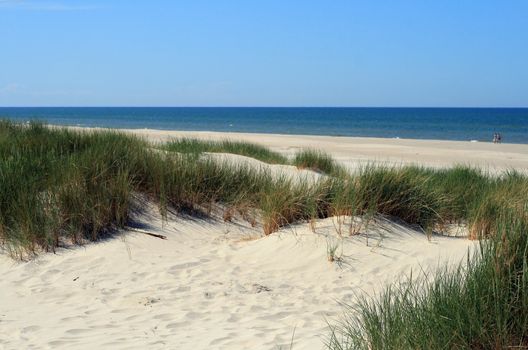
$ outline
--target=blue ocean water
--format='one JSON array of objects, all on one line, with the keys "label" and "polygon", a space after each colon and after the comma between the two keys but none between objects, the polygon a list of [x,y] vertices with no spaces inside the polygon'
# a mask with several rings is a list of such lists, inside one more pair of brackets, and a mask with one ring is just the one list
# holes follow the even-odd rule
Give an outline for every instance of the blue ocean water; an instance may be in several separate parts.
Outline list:
[{"label": "blue ocean water", "polygon": [[169,107],[165,108],[99,107],[78,107],[14,108],[0,107],[0,118],[7,118],[18,121],[39,120],[52,124],[90,126],[117,128],[145,128],[169,130],[193,130],[293,134],[348,136],[452,140],[466,140],[491,141],[494,132],[501,132],[504,142],[528,144],[528,108],[265,108],[235,108]]}]

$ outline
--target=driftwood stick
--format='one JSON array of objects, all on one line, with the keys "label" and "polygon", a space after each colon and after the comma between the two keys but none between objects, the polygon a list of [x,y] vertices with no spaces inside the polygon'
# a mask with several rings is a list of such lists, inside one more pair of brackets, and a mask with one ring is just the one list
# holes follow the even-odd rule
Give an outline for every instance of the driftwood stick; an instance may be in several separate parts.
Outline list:
[{"label": "driftwood stick", "polygon": [[154,237],[159,238],[165,240],[167,239],[167,237],[163,235],[153,233],[145,231],[140,230],[133,228],[128,227],[128,230],[137,232],[141,233]]}]

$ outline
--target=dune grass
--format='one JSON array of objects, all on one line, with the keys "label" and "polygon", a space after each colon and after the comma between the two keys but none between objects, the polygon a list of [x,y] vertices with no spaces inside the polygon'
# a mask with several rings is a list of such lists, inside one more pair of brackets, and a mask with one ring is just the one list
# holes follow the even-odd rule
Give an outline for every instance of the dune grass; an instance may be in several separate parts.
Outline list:
[{"label": "dune grass", "polygon": [[269,172],[243,165],[236,165],[197,158],[192,155],[155,152],[143,141],[134,137],[114,132],[77,132],[64,129],[50,129],[38,123],[27,126],[4,121],[0,123],[0,196],[0,239],[15,255],[32,254],[39,250],[53,250],[64,242],[82,243],[86,240],[96,240],[110,233],[114,228],[126,225],[135,193],[142,194],[160,203],[160,212],[165,213],[168,207],[191,213],[201,212],[207,214],[217,204],[248,220],[255,221],[257,213],[267,235],[280,227],[297,220],[303,220],[318,210],[312,209],[315,190],[305,181],[293,182],[284,178],[273,177]]},{"label": "dune grass", "polygon": [[169,151],[183,153],[198,154],[206,152],[215,153],[228,153],[241,155],[254,158],[267,163],[274,164],[287,164],[289,160],[277,152],[275,152],[263,146],[248,142],[225,140],[220,141],[202,140],[190,138],[181,138],[169,142],[163,145],[162,148]]},{"label": "dune grass", "polygon": [[271,164],[294,165],[300,169],[307,169],[334,176],[339,176],[344,174],[345,170],[328,154],[319,150],[305,149],[296,152],[291,161],[281,154],[271,150],[264,146],[248,142],[227,140],[217,141],[192,138],[180,138],[168,142],[162,145],[161,149],[169,151],[187,154],[199,155],[205,152],[214,153],[224,153],[235,154],[253,158]]},{"label": "dune grass", "polygon": [[296,166],[301,169],[309,169],[314,171],[336,176],[342,175],[345,172],[342,166],[341,166],[328,154],[324,152],[319,150],[309,149],[304,149],[297,152],[294,156],[292,163]]},{"label": "dune grass", "polygon": [[[225,221],[236,216],[262,226],[263,234],[270,234],[285,225],[333,216],[394,217],[431,234],[452,223],[467,224],[473,238],[485,238],[477,256],[469,257],[467,265],[456,270],[440,272],[436,277],[413,280],[393,286],[376,298],[363,300],[351,313],[348,320],[335,329],[328,345],[332,349],[395,349],[498,348],[527,346],[528,312],[528,179],[514,171],[494,178],[478,170],[462,167],[438,170],[418,167],[390,168],[368,166],[354,175],[328,166],[326,156],[306,157],[305,166],[332,174],[315,183],[274,176],[269,172],[194,156],[202,146],[174,146],[173,142],[161,147],[179,152],[156,152],[141,139],[114,132],[76,132],[63,129],[50,129],[39,124],[22,125],[0,120],[0,242],[15,256],[31,255],[41,250],[50,250],[69,242],[80,244],[113,234],[115,228],[126,226],[136,193],[158,202],[162,214],[170,207],[183,212],[208,214],[215,208],[223,208]],[[248,156],[265,158],[264,152],[242,147]],[[242,152],[240,146],[224,146],[223,152],[230,147],[231,153]]]},{"label": "dune grass", "polygon": [[473,256],[468,257],[467,265],[454,270],[442,269],[433,276],[424,276],[414,280],[410,278],[389,287],[382,293],[372,298],[363,297],[357,306],[351,307],[346,320],[334,328],[328,343],[328,349],[528,349],[528,222],[525,216],[506,208],[493,224],[496,235],[481,245],[481,250]]},{"label": "dune grass", "polygon": [[[193,157],[194,150],[201,149],[204,143],[186,140],[179,143],[192,151],[175,154],[155,152],[142,140],[114,132],[76,132],[63,129],[49,129],[37,123],[25,126],[7,122],[0,122],[0,154],[3,160],[0,164],[1,196],[0,237],[14,246],[22,246],[32,250],[39,246],[49,250],[58,245],[61,237],[68,237],[75,242],[85,239],[97,239],[111,227],[123,225],[127,220],[133,193],[142,193],[159,202],[162,212],[169,206],[184,211],[208,211],[216,202],[229,209],[231,213],[256,213],[260,216],[266,235],[287,224],[331,216],[358,215],[383,215],[395,217],[428,231],[441,230],[446,223],[469,223],[475,238],[484,237],[494,231],[492,223],[496,211],[513,195],[524,191],[525,177],[513,173],[500,179],[489,177],[477,170],[465,168],[434,170],[416,167],[400,168],[366,167],[357,174],[351,175],[328,168],[324,169],[338,175],[328,177],[316,183],[274,177],[268,172],[254,169],[249,166],[239,166]],[[163,147],[174,149],[174,141]],[[239,145],[235,142],[222,145]]]},{"label": "dune grass", "polygon": [[480,243],[480,248],[474,256],[468,256],[467,263],[453,270],[443,269],[433,275],[414,278],[409,277],[398,284],[390,286],[383,292],[373,298],[363,297],[358,304],[349,308],[348,318],[334,328],[328,343],[328,349],[502,349],[507,348],[528,349],[528,182],[525,177],[513,172],[497,178],[489,178],[474,170],[458,168],[451,170],[436,171],[413,169],[430,179],[426,187],[430,187],[443,200],[434,212],[440,219],[465,220],[469,225],[473,238],[487,238]]},{"label": "dune grass", "polygon": [[308,149],[304,149],[296,152],[291,160],[279,153],[271,150],[264,146],[253,143],[240,141],[224,140],[220,141],[204,140],[193,138],[180,138],[168,142],[162,145],[160,149],[185,154],[199,155],[205,152],[214,153],[224,153],[235,154],[253,158],[271,164],[293,165],[300,169],[307,169],[333,176],[343,176],[346,172],[343,166],[339,165],[329,154],[318,150]]},{"label": "dune grass", "polygon": [[27,127],[5,122],[0,122],[0,192],[0,237],[8,246],[33,251],[38,247],[51,249],[59,244],[60,236],[67,236],[76,243],[83,238],[97,239],[111,223],[122,224],[126,221],[131,187],[132,175],[141,157],[144,148],[140,141],[114,134],[106,133],[87,134],[82,136],[68,131],[51,131],[37,123]]}]

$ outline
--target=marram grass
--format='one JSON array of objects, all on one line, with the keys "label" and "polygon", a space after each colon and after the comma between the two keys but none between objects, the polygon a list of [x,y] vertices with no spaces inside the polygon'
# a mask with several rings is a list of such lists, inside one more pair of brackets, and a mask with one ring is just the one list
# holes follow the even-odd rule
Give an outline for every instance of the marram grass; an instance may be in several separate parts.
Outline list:
[{"label": "marram grass", "polygon": [[343,175],[345,171],[343,167],[338,164],[330,155],[324,152],[319,150],[309,149],[304,149],[299,151],[294,155],[293,162],[294,165],[301,169],[307,169],[335,176]]},{"label": "marram grass", "polygon": [[217,141],[211,140],[204,140],[193,138],[180,138],[169,141],[161,146],[163,150],[187,154],[199,155],[206,152],[213,153],[227,153],[240,155],[253,158],[271,164],[275,164],[294,165],[301,169],[307,169],[326,174],[335,176],[344,174],[345,170],[328,154],[318,150],[308,149],[300,150],[294,154],[293,159],[290,160],[281,154],[263,146],[249,142],[226,140]]},{"label": "marram grass", "polygon": [[468,256],[466,265],[453,269],[442,269],[433,276],[423,276],[413,279],[409,277],[398,284],[390,286],[380,294],[371,298],[363,297],[357,305],[350,308],[347,318],[333,328],[327,343],[329,349],[522,349],[528,348],[528,220],[517,212],[505,208],[493,223],[495,235],[489,240],[481,243],[480,250],[473,256]]},{"label": "marram grass", "polygon": [[242,154],[272,163],[289,163],[286,159],[260,146],[226,142],[208,144],[192,141],[173,142],[160,147],[174,152],[158,152],[141,139],[114,132],[76,132],[65,129],[51,129],[34,122],[28,126],[0,120],[0,243],[15,256],[34,254],[41,250],[53,250],[66,242],[81,243],[113,234],[115,228],[126,225],[136,194],[158,201],[162,214],[170,207],[185,212],[206,214],[215,207],[225,208],[224,219],[229,221],[236,215],[262,227],[264,233],[269,234],[288,224],[333,216],[384,216],[398,218],[431,234],[452,223],[467,224],[473,239],[483,239],[478,255],[468,257],[467,266],[453,271],[442,271],[433,278],[414,279],[391,287],[376,298],[363,300],[342,324],[334,328],[328,343],[330,349],[477,349],[520,348],[528,346],[528,242],[528,178],[513,172],[494,178],[478,170],[465,167],[438,170],[418,167],[390,168],[368,166],[354,174],[348,174],[329,157],[321,153],[300,152],[294,160],[296,165],[324,172],[328,175],[315,183],[274,176],[270,172],[210,160],[194,155],[201,152],[222,152]]},{"label": "marram grass", "polygon": [[[478,171],[466,168],[456,168],[448,170],[435,170],[415,168],[407,168],[392,174],[389,169],[367,171],[367,184],[373,181],[376,185],[364,185],[371,198],[383,198],[381,208],[374,203],[375,210],[394,212],[392,197],[396,196],[404,211],[396,215],[434,228],[450,222],[465,222],[469,225],[471,238],[482,238],[478,252],[468,258],[466,263],[452,270],[442,269],[431,276],[409,277],[398,284],[392,285],[375,297],[363,297],[357,305],[351,306],[347,316],[340,324],[333,326],[326,346],[331,349],[528,349],[528,181],[525,176],[512,172],[499,177],[488,177]],[[429,197],[421,193],[422,189],[435,196]],[[393,176],[405,176],[396,181]]]},{"label": "marram grass", "polygon": [[163,145],[162,149],[181,153],[198,154],[206,152],[215,153],[228,153],[241,155],[257,159],[264,162],[272,164],[287,164],[288,160],[284,156],[265,147],[254,143],[228,140],[217,141],[207,140],[202,140],[191,138],[180,138],[171,141]]},{"label": "marram grass", "polygon": [[[267,234],[289,223],[332,216],[378,214],[395,217],[430,232],[437,230],[450,223],[468,223],[475,239],[494,233],[495,228],[492,224],[501,207],[510,205],[512,195],[526,195],[526,178],[514,172],[499,178],[490,177],[477,170],[466,168],[439,170],[411,167],[398,169],[368,166],[354,175],[326,167],[325,171],[335,175],[324,178],[316,183],[273,177],[270,173],[242,165],[236,166],[192,156],[195,152],[155,152],[141,139],[113,132],[76,132],[63,129],[49,129],[37,123],[25,126],[3,121],[0,125],[0,192],[1,196],[0,237],[8,244],[33,250],[38,247],[50,249],[58,245],[62,237],[68,237],[75,242],[85,239],[96,239],[115,225],[120,226],[127,221],[133,193],[142,193],[159,202],[162,211],[168,206],[187,211],[206,210],[217,202],[235,212],[258,212]],[[191,140],[180,141],[179,146],[201,150],[204,143]],[[244,144],[221,142],[224,152],[228,144],[232,149]],[[174,149],[175,142],[171,142],[161,148]],[[256,145],[263,155],[267,149]]]}]

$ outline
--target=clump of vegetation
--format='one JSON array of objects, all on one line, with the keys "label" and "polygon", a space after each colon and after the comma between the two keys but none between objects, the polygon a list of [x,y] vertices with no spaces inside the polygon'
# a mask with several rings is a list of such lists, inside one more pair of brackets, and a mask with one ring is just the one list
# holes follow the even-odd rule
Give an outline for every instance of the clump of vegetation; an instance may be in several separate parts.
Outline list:
[{"label": "clump of vegetation", "polygon": [[[153,151],[146,142],[134,137],[112,132],[76,132],[65,129],[50,129],[35,122],[27,126],[4,121],[0,123],[0,196],[0,239],[14,247],[24,247],[31,252],[39,247],[48,250],[60,245],[60,239],[66,237],[75,243],[87,239],[95,240],[114,226],[122,226],[127,220],[133,194],[141,193],[159,202],[162,213],[169,206],[182,211],[210,211],[214,203],[218,203],[227,208],[224,217],[229,221],[236,213],[253,221],[258,215],[267,235],[282,226],[296,222],[328,217],[365,216],[383,215],[396,217],[430,232],[447,223],[461,222],[468,223],[476,239],[494,233],[493,225],[498,209],[508,205],[508,201],[513,195],[526,194],[526,178],[514,172],[502,178],[490,178],[475,170],[464,168],[434,170],[414,167],[400,168],[366,167],[356,175],[347,174],[335,167],[325,169],[334,175],[314,183],[274,177],[268,172],[245,165],[234,165],[193,157],[194,151],[179,153]],[[201,141],[184,140],[178,143],[170,142],[162,148],[172,149],[177,144],[188,150],[204,149]],[[221,143],[225,149],[239,143]]]},{"label": "clump of vegetation", "polygon": [[306,181],[295,182],[290,179],[279,178],[267,185],[261,194],[258,208],[261,212],[264,233],[268,235],[276,231],[281,227],[293,223],[303,221],[310,221],[317,218],[328,217],[328,200],[327,195],[328,188],[327,183],[323,182],[314,185]]},{"label": "clump of vegetation", "polygon": [[146,150],[142,141],[116,134],[106,133],[77,134],[66,130],[52,131],[39,124],[32,124],[26,127],[8,122],[0,122],[0,226],[0,239],[13,248],[24,248],[30,252],[39,247],[49,250],[59,245],[60,237],[68,237],[74,242],[80,242],[83,238],[96,239],[107,230],[112,223],[122,225],[127,219],[130,193],[134,183],[141,187],[141,177],[149,176],[148,166],[144,157]]},{"label": "clump of vegetation", "polygon": [[259,215],[266,234],[272,233],[283,225],[321,215],[319,199],[325,188],[274,177],[269,172],[244,165],[229,164],[195,157],[191,154],[180,154],[157,152],[141,139],[115,132],[80,132],[63,129],[50,129],[38,123],[23,125],[2,121],[0,125],[0,185],[0,240],[16,254],[33,253],[40,249],[53,250],[67,240],[76,243],[97,239],[126,224],[135,192],[159,202],[162,214],[170,207],[184,212],[210,212],[214,204],[220,204],[226,208],[225,219],[230,221],[236,213],[256,225],[255,216]]},{"label": "clump of vegetation", "polygon": [[307,169],[334,176],[343,176],[346,172],[343,167],[338,164],[329,154],[316,150],[303,150],[296,153],[291,161],[281,154],[261,145],[248,142],[225,140],[219,141],[207,140],[203,140],[192,138],[180,138],[161,145],[161,149],[184,154],[191,154],[196,156],[206,152],[213,153],[224,153],[235,154],[249,157],[271,164],[282,164],[287,165],[292,164],[296,166],[300,169]]},{"label": "clump of vegetation", "polygon": [[274,164],[287,164],[288,162],[287,158],[280,154],[260,145],[248,142],[225,140],[220,141],[202,140],[190,138],[181,138],[169,142],[163,145],[162,148],[169,151],[194,154],[200,154],[205,152],[216,153],[228,153],[241,155],[254,158],[267,163]]},{"label": "clump of vegetation", "polygon": [[306,149],[300,151],[295,154],[293,161],[294,165],[301,169],[309,169],[314,171],[336,176],[341,175],[345,172],[342,166],[341,166],[328,154],[322,151],[310,149]]},{"label": "clump of vegetation", "polygon": [[425,176],[417,168],[410,168],[396,169],[367,167],[361,171],[357,179],[356,194],[356,205],[361,212],[382,214],[398,218],[410,224],[415,224],[431,232],[434,225],[441,222],[443,218],[439,216],[439,209],[444,206],[443,197],[438,193],[440,189],[435,189],[430,182],[431,178]]},{"label": "clump of vegetation", "polygon": [[327,260],[332,263],[337,262],[335,263],[340,263],[342,258],[342,250],[340,254],[338,251],[339,247],[340,247],[339,243],[334,240],[329,239],[327,238],[326,246],[327,256]]},{"label": "clump of vegetation", "polygon": [[185,156],[179,157],[152,151],[145,142],[137,138],[113,132],[76,132],[63,129],[50,129],[34,122],[28,126],[2,121],[0,125],[0,226],[0,240],[16,254],[31,253],[39,249],[52,250],[66,240],[79,244],[84,240],[95,240],[108,233],[115,227],[123,226],[127,221],[134,193],[140,193],[159,202],[163,213],[169,205],[180,211],[208,210],[214,202],[218,202],[233,206],[256,206],[255,194],[273,180],[269,173],[240,166],[234,166]]},{"label": "clump of vegetation", "polygon": [[528,222],[525,211],[522,215],[505,207],[493,223],[494,236],[482,243],[480,251],[473,256],[469,256],[466,265],[453,270],[443,269],[431,279],[427,276],[417,279],[410,278],[399,284],[391,286],[374,298],[363,298],[358,305],[351,308],[348,319],[334,329],[328,343],[328,349],[502,349],[509,348],[524,349],[528,347]]},{"label": "clump of vegetation", "polygon": [[[409,169],[420,182],[440,199],[436,204],[423,200],[427,211],[434,207],[432,218],[439,224],[449,221],[465,221],[469,226],[472,238],[487,238],[480,242],[480,250],[473,256],[469,256],[465,265],[453,270],[444,269],[432,276],[412,279],[411,277],[399,284],[388,287],[384,292],[374,298],[363,298],[358,305],[351,307],[348,319],[334,329],[328,343],[328,349],[477,349],[528,348],[528,178],[513,172],[492,179],[473,169],[459,168],[447,170],[416,169]],[[414,214],[410,218],[420,217]]]}]

